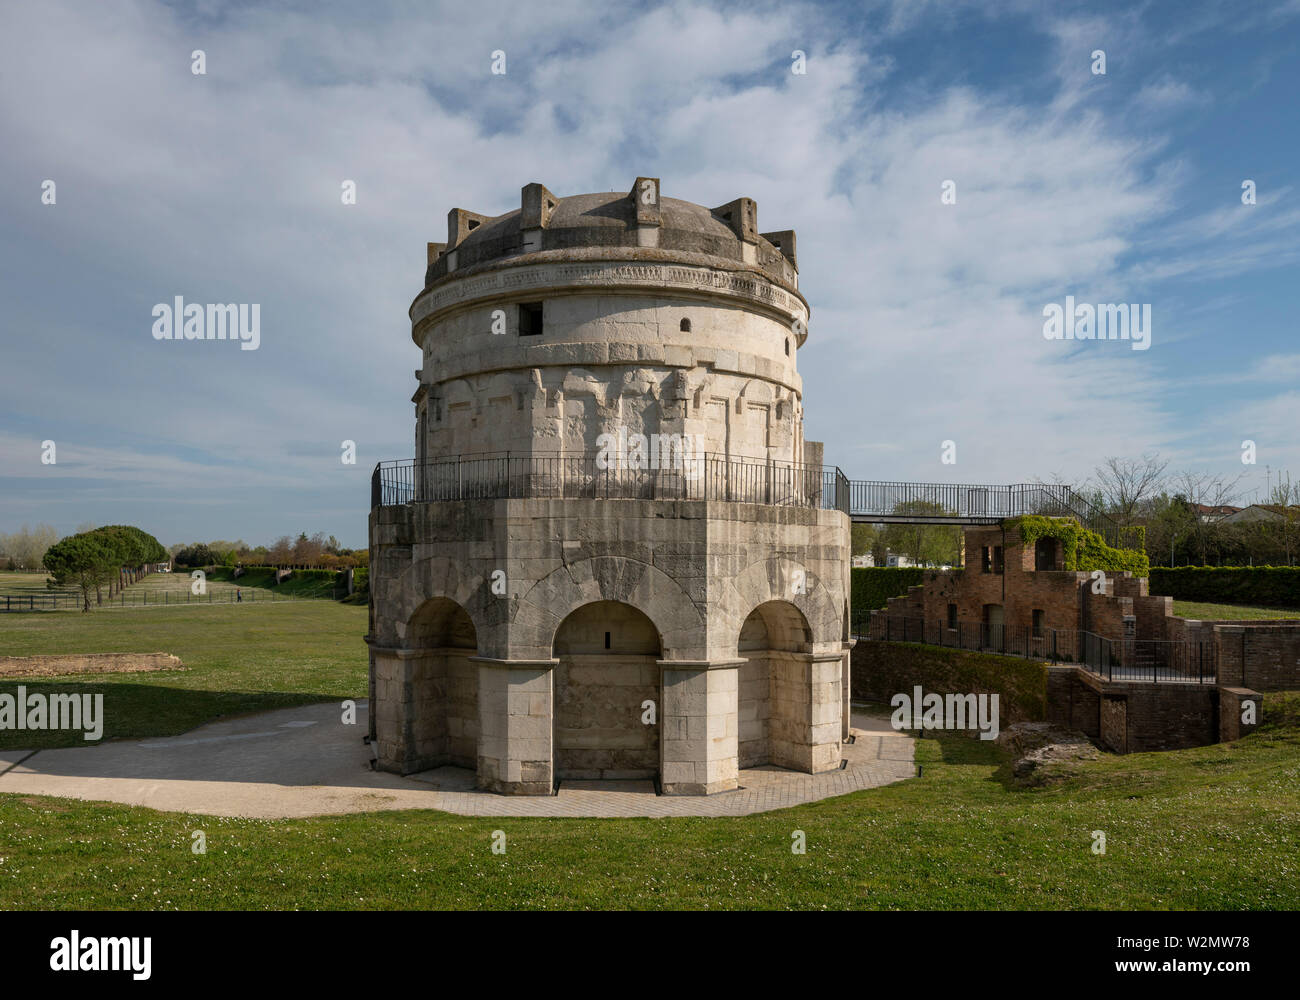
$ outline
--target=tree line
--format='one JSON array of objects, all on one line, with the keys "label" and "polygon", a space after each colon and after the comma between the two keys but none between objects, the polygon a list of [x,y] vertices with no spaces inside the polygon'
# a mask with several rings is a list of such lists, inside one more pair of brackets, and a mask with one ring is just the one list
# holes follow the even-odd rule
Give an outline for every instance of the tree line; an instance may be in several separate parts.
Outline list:
[{"label": "tree line", "polygon": [[1110,457],[1099,467],[1081,492],[1122,527],[1141,526],[1145,529],[1145,547],[1151,566],[1209,565],[1300,565],[1300,482],[1280,471],[1260,505],[1268,508],[1269,516],[1260,519],[1224,523],[1222,514],[1206,514],[1197,508],[1246,507],[1245,471],[1235,477],[1195,470],[1169,471],[1169,461],[1154,452],[1137,457]]},{"label": "tree line", "polygon": [[330,569],[360,568],[368,566],[368,549],[357,550],[342,547],[334,536],[319,532],[309,537],[304,531],[294,540],[289,535],[282,536],[269,546],[261,545],[252,548],[242,540],[233,542],[221,540],[173,546],[173,555],[176,565],[186,567],[260,565]]},{"label": "tree line", "polygon": [[[1137,457],[1109,457],[1081,485],[1072,485],[1057,477],[1050,485],[1068,485],[1122,529],[1141,526],[1145,532],[1144,547],[1151,566],[1217,565],[1300,565],[1300,484],[1283,471],[1270,485],[1265,501],[1271,515],[1255,520],[1224,523],[1221,513],[1206,513],[1197,508],[1246,507],[1244,473],[1235,477],[1195,470],[1170,471],[1170,462],[1155,452]],[[873,553],[875,565],[884,566],[888,552],[904,554],[917,566],[957,565],[960,558],[960,527],[902,524],[881,525],[855,524],[852,528],[852,554]],[[897,512],[930,515],[949,513],[940,504],[915,499],[898,505]]]},{"label": "tree line", "polygon": [[65,537],[48,548],[43,557],[44,566],[53,576],[53,585],[76,585],[82,592],[84,613],[90,611],[90,592],[94,590],[97,606],[103,603],[103,590],[107,587],[110,600],[118,592],[152,570],[157,565],[169,562],[168,552],[153,536],[134,526],[115,525],[103,527]]},{"label": "tree line", "polygon": [[0,569],[15,571],[36,571],[41,569],[46,551],[59,540],[59,533],[52,525],[40,524],[33,529],[24,523],[20,531],[8,534],[0,533]]}]

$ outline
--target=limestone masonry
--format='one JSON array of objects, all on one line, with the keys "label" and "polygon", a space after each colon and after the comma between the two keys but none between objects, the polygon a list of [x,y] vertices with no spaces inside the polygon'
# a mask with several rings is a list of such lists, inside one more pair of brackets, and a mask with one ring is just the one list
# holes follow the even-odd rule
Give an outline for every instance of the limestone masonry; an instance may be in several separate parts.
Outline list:
[{"label": "limestone masonry", "polygon": [[821,467],[821,446],[803,438],[803,396],[795,356],[807,338],[808,305],[799,292],[794,232],[758,233],[756,204],[745,197],[713,209],[660,196],[659,179],[642,177],[629,192],[558,197],[538,183],[522,188],[520,209],[495,218],[452,209],[446,243],[430,243],[423,289],[411,305],[412,337],[424,356],[415,393],[415,460],[380,466],[370,520],[372,732],[381,769],[405,774],[448,764],[476,770],[478,786],[512,794],[548,794],[564,779],[652,778],[666,794],[707,794],[737,788],[739,769],[767,763],[812,773],[837,769],[848,728],[849,517],[831,501],[836,479]]}]

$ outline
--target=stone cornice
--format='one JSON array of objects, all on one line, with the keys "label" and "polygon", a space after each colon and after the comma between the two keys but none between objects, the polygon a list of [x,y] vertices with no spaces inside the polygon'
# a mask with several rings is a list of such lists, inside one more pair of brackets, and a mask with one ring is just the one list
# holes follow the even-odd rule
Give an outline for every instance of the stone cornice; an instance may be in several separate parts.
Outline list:
[{"label": "stone cornice", "polygon": [[789,320],[807,320],[808,306],[802,296],[781,287],[758,272],[668,261],[609,260],[575,261],[559,255],[554,261],[523,261],[460,277],[454,275],[420,293],[408,311],[414,332],[426,320],[442,312],[485,300],[505,301],[537,291],[618,292],[637,288],[712,295],[736,300],[772,311]]},{"label": "stone cornice", "polygon": [[745,665],[749,660],[745,658],[718,658],[720,659],[697,660],[657,660],[656,664],[663,669],[702,670],[731,668]]},{"label": "stone cornice", "polygon": [[559,663],[559,659],[508,659],[479,656],[469,656],[469,661],[491,668],[508,669],[551,669]]}]

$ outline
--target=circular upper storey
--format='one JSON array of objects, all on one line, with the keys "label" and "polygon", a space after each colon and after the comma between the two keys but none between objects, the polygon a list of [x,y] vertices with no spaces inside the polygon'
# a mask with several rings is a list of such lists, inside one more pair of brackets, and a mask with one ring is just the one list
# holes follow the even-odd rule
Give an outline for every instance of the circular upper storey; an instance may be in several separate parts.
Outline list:
[{"label": "circular upper storey", "polygon": [[794,231],[758,233],[756,203],[745,197],[712,209],[685,201],[660,197],[659,179],[641,177],[626,194],[597,193],[558,198],[539,183],[522,188],[520,209],[493,218],[454,208],[449,214],[447,243],[430,243],[425,286],[410,308],[413,340],[422,345],[426,329],[455,312],[496,301],[525,302],[537,291],[659,290],[674,298],[707,297],[733,300],[736,307],[765,313],[791,329],[798,345],[805,340],[808,304],[799,293]]}]

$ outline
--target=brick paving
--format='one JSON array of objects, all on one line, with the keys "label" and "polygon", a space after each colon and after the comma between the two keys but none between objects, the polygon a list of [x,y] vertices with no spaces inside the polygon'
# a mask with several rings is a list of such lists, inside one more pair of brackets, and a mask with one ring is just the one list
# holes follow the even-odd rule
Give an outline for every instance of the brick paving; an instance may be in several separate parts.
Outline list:
[{"label": "brick paving", "polygon": [[337,704],[311,705],[209,724],[183,736],[139,741],[115,741],[96,747],[0,752],[0,793],[36,794],[118,802],[175,812],[270,819],[400,809],[435,809],[467,816],[638,817],[699,816],[739,816],[779,809],[900,781],[915,774],[912,739],[889,728],[887,719],[853,712],[854,743],[843,746],[845,768],[815,776],[768,766],[740,771],[740,789],[705,797],[656,796],[651,782],[562,782],[557,796],[504,796],[474,789],[474,772],[450,766],[406,777],[368,770],[369,750],[360,740],[366,724],[362,701],[357,725],[341,725]]}]

